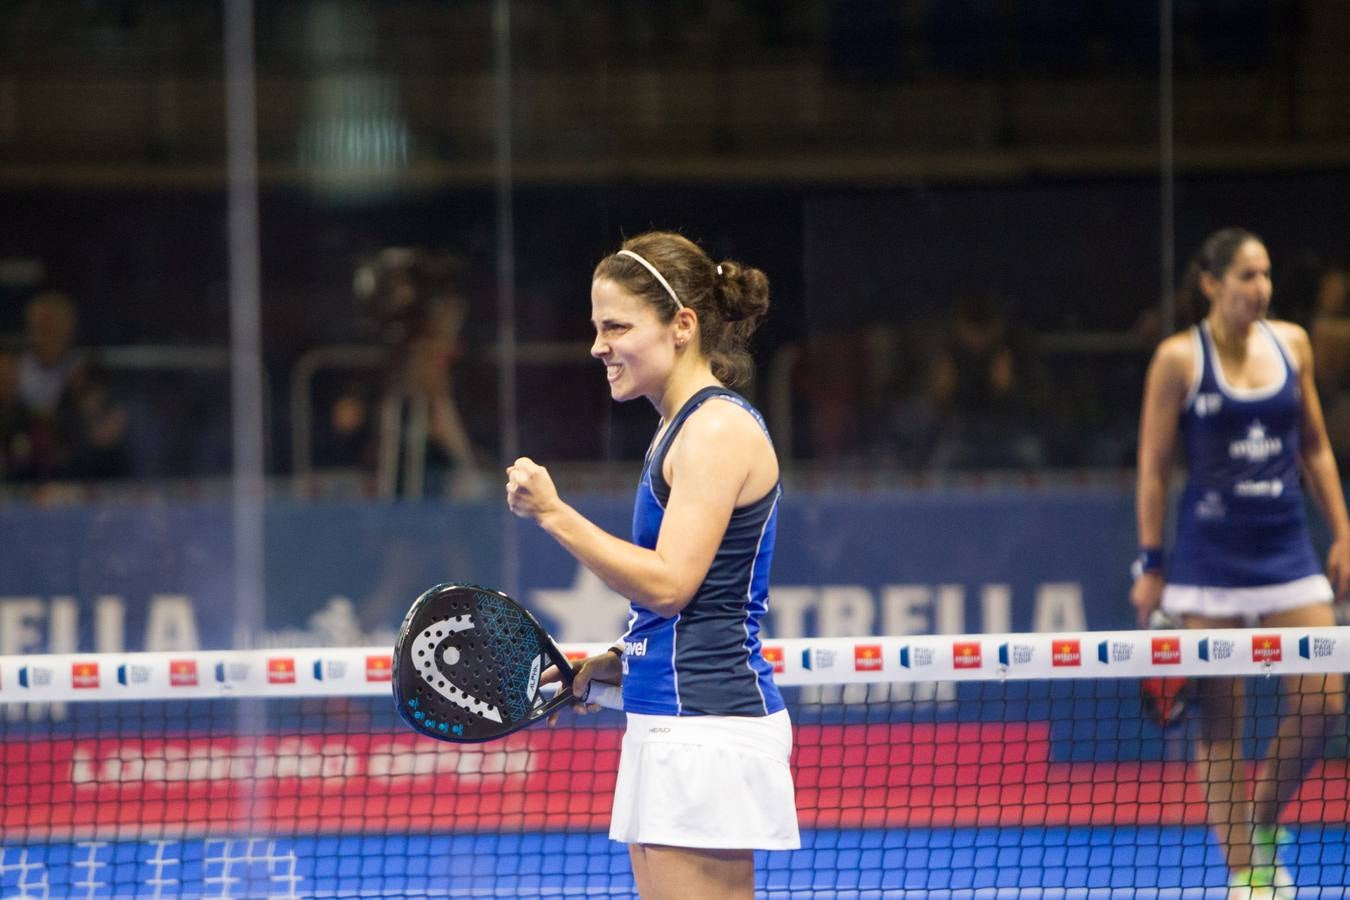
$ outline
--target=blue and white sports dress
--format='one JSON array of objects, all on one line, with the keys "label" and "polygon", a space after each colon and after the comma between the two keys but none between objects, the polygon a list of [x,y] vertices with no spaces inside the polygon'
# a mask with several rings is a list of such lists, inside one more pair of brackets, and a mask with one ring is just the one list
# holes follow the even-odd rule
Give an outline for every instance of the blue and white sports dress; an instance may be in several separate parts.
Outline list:
[{"label": "blue and white sports dress", "polygon": [[[615,786],[610,838],[625,843],[713,849],[793,849],[801,846],[790,763],[792,726],[760,644],[760,621],[765,614],[781,484],[776,484],[764,497],[734,510],[706,578],[680,613],[666,619],[633,603],[624,644],[624,707],[628,718]],[[732,402],[745,408],[764,427],[762,416],[740,396],[720,386],[700,390],[678,411],[646,460],[635,503],[632,538],[640,547],[655,548],[670,490],[661,473],[666,453],[689,416],[705,402]]]},{"label": "blue and white sports dress", "polygon": [[[760,622],[767,609],[769,574],[775,539],[781,482],[760,499],[734,511],[707,575],[688,605],[674,617],[664,618],[636,604],[631,604],[629,627],[624,637],[624,709],[629,712],[657,715],[765,716],[784,709],[783,700],[773,681],[771,665],[761,656]],[[690,415],[711,398],[737,403],[753,415],[768,434],[762,416],[743,398],[722,386],[701,389],[682,406],[648,456],[637,492],[633,520],[633,542],[654,550],[671,490],[661,471],[671,444]]]},{"label": "blue and white sports dress", "polygon": [[[1189,476],[1179,504],[1175,542],[1168,571],[1164,607],[1167,611],[1211,614],[1262,613],[1330,598],[1330,591],[1309,537],[1299,470],[1302,412],[1298,370],[1271,326],[1262,320],[1255,326],[1278,353],[1283,374],[1272,385],[1242,390],[1226,383],[1207,324],[1192,328],[1198,371],[1181,416],[1181,427]],[[1193,596],[1186,602],[1185,586],[1226,590],[1228,597],[1248,597],[1264,608],[1208,609]]]}]

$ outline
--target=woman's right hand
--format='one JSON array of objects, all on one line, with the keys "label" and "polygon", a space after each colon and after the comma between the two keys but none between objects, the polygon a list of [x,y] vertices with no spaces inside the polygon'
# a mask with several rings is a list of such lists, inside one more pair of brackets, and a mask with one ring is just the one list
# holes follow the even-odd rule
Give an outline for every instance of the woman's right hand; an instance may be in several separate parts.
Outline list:
[{"label": "woman's right hand", "polygon": [[1131,604],[1136,608],[1137,620],[1140,627],[1148,627],[1149,621],[1154,611],[1159,608],[1165,583],[1162,574],[1158,572],[1145,572],[1135,579],[1130,595]]}]

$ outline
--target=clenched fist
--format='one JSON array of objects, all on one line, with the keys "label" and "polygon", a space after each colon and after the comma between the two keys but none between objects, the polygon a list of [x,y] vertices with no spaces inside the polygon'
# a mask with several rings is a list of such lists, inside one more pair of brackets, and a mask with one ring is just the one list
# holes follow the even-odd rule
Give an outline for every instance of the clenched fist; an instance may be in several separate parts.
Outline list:
[{"label": "clenched fist", "polygon": [[528,458],[522,457],[507,469],[506,499],[509,509],[517,516],[536,520],[559,505],[560,501],[554,484],[546,469]]}]

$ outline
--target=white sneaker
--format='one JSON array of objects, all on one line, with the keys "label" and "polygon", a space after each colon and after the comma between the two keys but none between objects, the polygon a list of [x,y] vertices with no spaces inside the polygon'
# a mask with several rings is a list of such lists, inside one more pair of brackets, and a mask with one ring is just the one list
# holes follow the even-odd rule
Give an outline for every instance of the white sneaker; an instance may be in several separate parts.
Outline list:
[{"label": "white sneaker", "polygon": [[1291,874],[1282,866],[1277,864],[1260,866],[1237,870],[1230,874],[1228,900],[1296,900],[1296,886]]},{"label": "white sneaker", "polygon": [[1268,825],[1255,825],[1252,830],[1252,842],[1253,848],[1251,864],[1253,868],[1281,865],[1283,861],[1280,852],[1286,846],[1293,842],[1293,834],[1287,828]]}]

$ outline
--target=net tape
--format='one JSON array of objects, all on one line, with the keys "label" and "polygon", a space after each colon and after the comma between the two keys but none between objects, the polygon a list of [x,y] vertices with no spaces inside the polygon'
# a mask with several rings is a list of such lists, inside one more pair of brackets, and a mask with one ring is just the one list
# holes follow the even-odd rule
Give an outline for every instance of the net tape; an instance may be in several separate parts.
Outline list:
[{"label": "net tape", "polygon": [[[915,635],[764,640],[763,652],[781,686],[899,682],[1026,680],[1108,677],[1285,675],[1350,671],[1350,626],[1315,628],[1105,631],[1050,634]],[[375,696],[391,692],[391,656],[387,647],[357,647],[136,653],[49,654],[0,657],[0,704],[114,699],[131,700],[327,696]],[[564,644],[562,648],[573,660],[604,651],[608,644]]]}]

